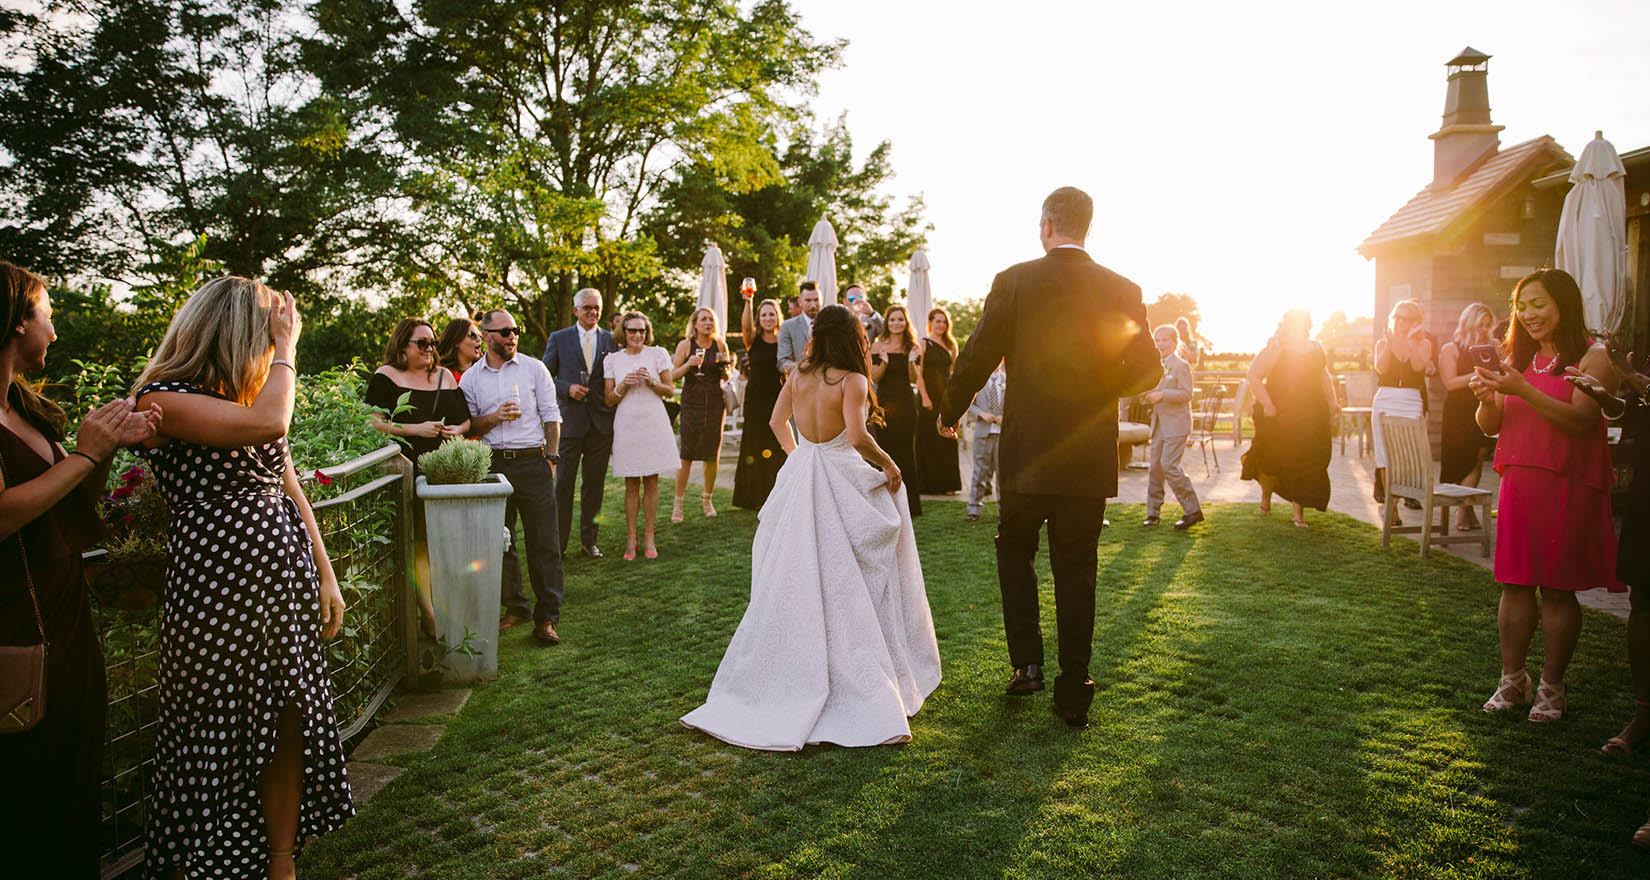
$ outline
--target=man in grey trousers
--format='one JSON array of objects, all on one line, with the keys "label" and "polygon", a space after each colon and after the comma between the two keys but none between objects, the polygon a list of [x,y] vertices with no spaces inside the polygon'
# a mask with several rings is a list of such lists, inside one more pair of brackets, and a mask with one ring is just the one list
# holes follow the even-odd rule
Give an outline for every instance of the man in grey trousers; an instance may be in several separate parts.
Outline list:
[{"label": "man in grey trousers", "polygon": [[1143,397],[1152,407],[1152,427],[1148,476],[1147,516],[1142,525],[1147,527],[1158,526],[1165,495],[1165,481],[1171,487],[1184,512],[1174,524],[1175,529],[1186,530],[1204,520],[1194,488],[1181,463],[1191,429],[1191,402],[1193,387],[1190,366],[1175,354],[1179,339],[1175,326],[1165,324],[1154,329],[1154,343],[1162,359],[1163,377],[1155,388]]},{"label": "man in grey trousers", "polygon": [[1000,364],[975,397],[967,412],[975,418],[973,445],[973,461],[971,485],[966,518],[970,522],[978,520],[983,510],[983,499],[992,492],[992,483],[997,471],[999,438],[1002,430],[1006,377],[1004,365]]}]

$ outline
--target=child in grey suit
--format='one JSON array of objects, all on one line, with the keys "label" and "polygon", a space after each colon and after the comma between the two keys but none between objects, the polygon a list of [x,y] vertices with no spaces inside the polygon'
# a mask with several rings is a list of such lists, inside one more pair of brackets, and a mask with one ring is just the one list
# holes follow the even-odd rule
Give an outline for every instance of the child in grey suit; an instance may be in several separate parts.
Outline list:
[{"label": "child in grey suit", "polygon": [[967,511],[967,520],[976,521],[983,510],[983,498],[992,492],[992,484],[998,465],[998,448],[1002,425],[1006,372],[1003,364],[999,363],[998,367],[975,397],[967,413],[975,418],[973,445],[973,474]]},{"label": "child in grey suit", "polygon": [[1162,359],[1164,375],[1156,387],[1145,395],[1144,400],[1152,406],[1152,427],[1148,476],[1147,516],[1142,525],[1155,527],[1159,522],[1159,515],[1165,496],[1165,481],[1172,488],[1184,511],[1183,516],[1174,523],[1176,529],[1186,529],[1203,520],[1200,504],[1190,480],[1180,465],[1191,429],[1191,401],[1193,390],[1191,371],[1186,362],[1175,354],[1180,339],[1174,325],[1161,325],[1154,330],[1154,342]]}]

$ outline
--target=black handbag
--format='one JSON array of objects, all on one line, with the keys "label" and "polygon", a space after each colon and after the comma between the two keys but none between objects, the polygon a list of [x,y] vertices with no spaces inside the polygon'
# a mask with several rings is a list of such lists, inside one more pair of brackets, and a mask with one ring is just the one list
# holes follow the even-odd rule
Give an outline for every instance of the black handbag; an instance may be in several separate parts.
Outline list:
[{"label": "black handbag", "polygon": [[[0,646],[0,734],[26,732],[37,726],[46,712],[46,695],[47,641],[41,614],[21,536],[16,535],[17,544],[41,642],[32,646]],[[0,456],[0,474],[4,473],[4,459]]]}]

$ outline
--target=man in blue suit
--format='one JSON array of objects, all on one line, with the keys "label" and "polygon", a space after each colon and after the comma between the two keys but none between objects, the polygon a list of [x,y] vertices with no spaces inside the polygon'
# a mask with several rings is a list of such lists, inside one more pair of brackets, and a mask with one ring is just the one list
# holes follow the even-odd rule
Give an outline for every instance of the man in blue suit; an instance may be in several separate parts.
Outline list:
[{"label": "man in blue suit", "polygon": [[557,469],[557,491],[560,547],[565,558],[571,532],[574,485],[582,470],[583,488],[580,497],[580,543],[585,556],[595,559],[603,556],[597,544],[596,518],[601,508],[606,473],[613,443],[613,410],[605,404],[604,358],[617,350],[610,332],[599,327],[603,306],[601,292],[587,287],[574,294],[575,325],[551,333],[542,359],[554,378],[563,421],[559,447],[560,463]]}]

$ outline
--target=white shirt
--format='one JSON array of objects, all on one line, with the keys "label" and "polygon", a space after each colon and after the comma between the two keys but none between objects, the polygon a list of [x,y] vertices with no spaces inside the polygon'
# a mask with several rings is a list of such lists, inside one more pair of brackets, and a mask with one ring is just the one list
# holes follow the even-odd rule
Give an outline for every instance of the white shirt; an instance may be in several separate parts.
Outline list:
[{"label": "white shirt", "polygon": [[1057,245],[1055,249],[1066,248],[1071,248],[1086,252],[1085,248],[1080,245],[1067,243],[1067,244]]},{"label": "white shirt", "polygon": [[495,449],[526,449],[542,446],[545,441],[542,423],[561,422],[561,415],[556,400],[554,381],[544,363],[538,359],[525,357],[518,352],[498,369],[492,368],[485,356],[465,371],[459,383],[473,418],[495,411],[504,401],[513,399],[512,384],[519,390],[521,417],[513,421],[502,421],[480,439]]}]

